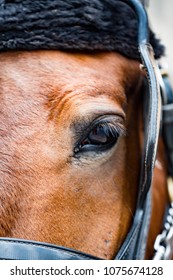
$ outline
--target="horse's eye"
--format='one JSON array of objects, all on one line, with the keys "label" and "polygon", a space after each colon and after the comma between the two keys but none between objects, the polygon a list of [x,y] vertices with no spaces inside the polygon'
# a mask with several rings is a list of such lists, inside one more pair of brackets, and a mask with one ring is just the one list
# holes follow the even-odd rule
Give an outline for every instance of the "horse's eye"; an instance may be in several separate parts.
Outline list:
[{"label": "horse's eye", "polygon": [[81,141],[74,150],[76,154],[78,152],[91,151],[101,151],[106,150],[112,147],[117,141],[120,134],[121,134],[120,130],[119,126],[118,128],[115,124],[105,122],[97,124],[90,130],[90,131],[87,136],[83,139]]},{"label": "horse's eye", "polygon": [[92,129],[87,138],[86,138],[81,142],[81,146],[88,145],[86,144],[99,145],[103,145],[111,143],[116,140],[117,140],[118,135],[117,134],[115,138],[115,136],[109,128],[104,125],[99,124]]}]

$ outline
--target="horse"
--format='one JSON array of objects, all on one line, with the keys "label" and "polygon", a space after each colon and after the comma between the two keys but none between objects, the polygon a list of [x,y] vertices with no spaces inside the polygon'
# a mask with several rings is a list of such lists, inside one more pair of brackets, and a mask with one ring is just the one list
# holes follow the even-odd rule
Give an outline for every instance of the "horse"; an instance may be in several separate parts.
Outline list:
[{"label": "horse", "polygon": [[[39,49],[30,51],[26,50],[19,50],[0,52],[0,117],[1,121],[0,132],[0,152],[1,156],[0,179],[1,184],[0,199],[0,237],[5,243],[5,238],[30,240],[70,248],[101,259],[113,259],[118,253],[135,219],[135,213],[138,201],[139,185],[141,170],[142,153],[145,143],[144,105],[143,92],[146,69],[140,67],[141,61],[129,58],[116,51],[106,51],[102,50],[85,52],[78,51],[46,50]],[[165,142],[162,133],[159,133],[156,160],[153,167],[153,176],[150,190],[152,203],[151,218],[146,223],[149,227],[148,231],[144,258],[149,259],[153,257],[155,240],[162,230],[165,209],[169,203],[169,198],[167,185],[168,167]]]}]

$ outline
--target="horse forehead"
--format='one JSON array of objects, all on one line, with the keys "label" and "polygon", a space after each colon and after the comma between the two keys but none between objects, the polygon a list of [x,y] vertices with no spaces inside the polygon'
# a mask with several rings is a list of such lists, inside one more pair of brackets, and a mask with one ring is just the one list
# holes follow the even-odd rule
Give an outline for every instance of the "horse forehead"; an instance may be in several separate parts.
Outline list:
[{"label": "horse forehead", "polygon": [[47,105],[54,106],[60,103],[73,102],[75,98],[81,101],[83,97],[97,97],[101,95],[110,99],[116,99],[121,103],[125,103],[123,92],[126,82],[132,79],[136,71],[136,67],[126,59],[120,55],[116,53],[81,54],[75,54],[56,51],[37,51],[33,52],[20,52],[4,54],[1,54],[0,58],[1,62],[0,67],[0,74],[1,80],[5,79],[4,87],[6,91],[10,87],[12,93],[15,89],[15,95],[22,94],[24,98],[28,98],[28,93],[31,98],[37,99],[44,97],[48,99]]},{"label": "horse forehead", "polygon": [[[11,75],[15,70],[16,78],[20,76],[21,80],[25,75],[32,78],[34,77],[45,78],[46,75],[49,79],[55,79],[56,76],[61,79],[69,78],[69,82],[74,79],[77,81],[84,79],[87,84],[87,76],[90,77],[90,81],[97,79],[97,82],[105,77],[104,81],[108,80],[110,83],[111,79],[119,81],[124,81],[131,72],[130,69],[130,65],[129,60],[118,54],[114,52],[108,53],[109,52],[104,52],[96,54],[84,54],[70,53],[58,51],[40,51],[26,52],[17,52],[2,54],[0,56],[0,72],[2,76],[5,71],[5,75]],[[48,80],[44,80],[45,83]],[[131,67],[133,69],[135,67]]]}]

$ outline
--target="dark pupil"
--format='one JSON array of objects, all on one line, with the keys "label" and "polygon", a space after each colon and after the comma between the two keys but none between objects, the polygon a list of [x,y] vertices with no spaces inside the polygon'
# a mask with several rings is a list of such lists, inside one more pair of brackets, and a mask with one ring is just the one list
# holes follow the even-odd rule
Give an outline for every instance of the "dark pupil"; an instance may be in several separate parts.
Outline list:
[{"label": "dark pupil", "polygon": [[108,129],[106,132],[104,126],[98,125],[97,126],[93,128],[93,130],[89,133],[88,137],[83,140],[81,144],[83,146],[89,144],[97,145],[101,145],[108,144],[114,141],[115,141],[115,136],[113,136],[111,132]]}]

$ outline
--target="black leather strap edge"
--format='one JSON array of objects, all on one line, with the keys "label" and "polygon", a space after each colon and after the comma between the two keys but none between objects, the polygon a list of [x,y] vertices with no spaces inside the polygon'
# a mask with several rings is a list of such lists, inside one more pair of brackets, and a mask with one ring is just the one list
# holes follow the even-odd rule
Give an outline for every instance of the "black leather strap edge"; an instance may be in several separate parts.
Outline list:
[{"label": "black leather strap edge", "polygon": [[88,254],[83,253],[79,251],[68,248],[60,247],[62,246],[57,246],[52,244],[33,241],[13,238],[2,238],[1,236],[0,241],[0,259],[13,260],[98,260],[100,259],[96,257]]}]

